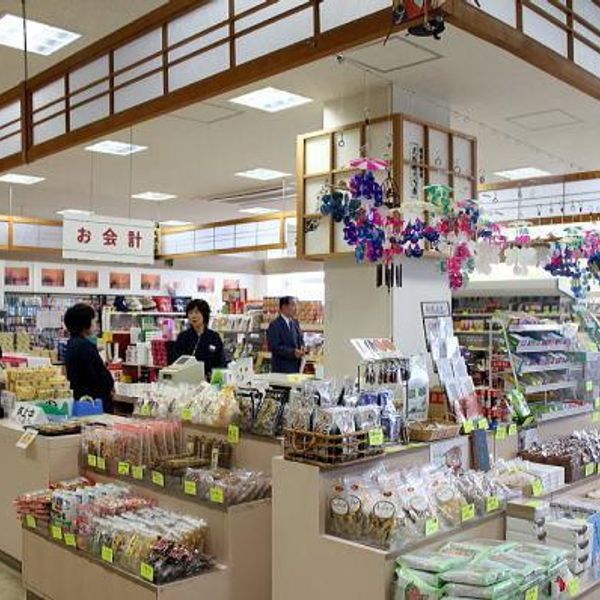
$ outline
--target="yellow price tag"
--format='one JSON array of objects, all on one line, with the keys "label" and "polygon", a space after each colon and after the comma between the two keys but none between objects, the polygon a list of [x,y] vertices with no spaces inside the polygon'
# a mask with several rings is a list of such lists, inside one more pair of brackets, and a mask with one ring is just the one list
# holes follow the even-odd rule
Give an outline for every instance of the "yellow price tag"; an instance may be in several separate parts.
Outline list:
[{"label": "yellow price tag", "polygon": [[596,468],[594,463],[589,463],[585,465],[585,477],[588,477],[594,474]]},{"label": "yellow price tag", "polygon": [[575,577],[569,581],[568,586],[569,596],[572,598],[576,597],[580,592],[580,581],[579,577]]},{"label": "yellow price tag", "polygon": [[128,462],[120,461],[118,464],[118,474],[124,476],[128,476],[130,473],[130,465]]},{"label": "yellow price tag", "polygon": [[105,471],[106,469],[106,459],[102,457],[97,457],[97,469]]},{"label": "yellow price tag", "polygon": [[190,408],[184,408],[182,411],[181,417],[182,421],[192,421],[192,409]]},{"label": "yellow price tag", "polygon": [[30,514],[26,515],[25,520],[27,527],[32,528],[36,528],[36,520],[34,516]]},{"label": "yellow price tag", "polygon": [[480,429],[487,430],[488,428],[488,420],[485,418],[480,418],[478,422],[478,428]]},{"label": "yellow price tag", "polygon": [[600,474],[600,463],[597,463],[596,466],[596,473],[599,474]]},{"label": "yellow price tag", "polygon": [[185,480],[184,481],[184,493],[189,495],[196,496],[197,494],[197,485],[195,481]]},{"label": "yellow price tag", "polygon": [[102,546],[101,553],[101,557],[103,561],[107,562],[112,564],[114,555],[113,554],[113,549],[109,547],[105,546]]},{"label": "yellow price tag", "polygon": [[473,421],[469,420],[468,420],[463,423],[463,431],[465,434],[469,434],[473,432],[475,427]]},{"label": "yellow price tag", "polygon": [[508,435],[511,436],[516,436],[518,433],[518,429],[516,424],[510,424],[508,430]]},{"label": "yellow price tag", "polygon": [[87,462],[88,466],[93,467],[97,467],[97,458],[95,455],[89,454],[87,456]]},{"label": "yellow price tag", "polygon": [[210,500],[211,502],[223,504],[224,502],[224,492],[223,488],[217,487],[211,487],[210,490]]},{"label": "yellow price tag", "polygon": [[369,444],[371,446],[381,446],[384,440],[383,429],[379,428],[369,430],[368,434]]},{"label": "yellow price tag", "polygon": [[497,496],[491,496],[487,498],[486,503],[486,511],[489,513],[499,509],[500,504],[499,499]]},{"label": "yellow price tag", "polygon": [[132,473],[133,479],[140,480],[144,479],[144,467],[142,466],[132,466]]},{"label": "yellow price tag", "polygon": [[147,563],[143,562],[140,565],[140,574],[142,578],[150,582],[154,582],[154,570],[153,566]]},{"label": "yellow price tag", "polygon": [[425,534],[426,536],[430,536],[436,534],[439,530],[439,522],[437,518],[430,518],[426,520],[425,527]]},{"label": "yellow price tag", "polygon": [[600,397],[596,397],[594,401],[594,407],[596,410],[600,409]]},{"label": "yellow price tag", "polygon": [[593,381],[589,380],[585,382],[585,388],[586,392],[592,392],[593,390]]},{"label": "yellow price tag", "polygon": [[544,494],[544,487],[542,481],[539,479],[537,479],[533,482],[532,487],[532,493],[534,497],[538,497]]},{"label": "yellow price tag", "polygon": [[472,503],[462,507],[461,512],[461,518],[462,522],[466,522],[474,519],[475,515],[475,505]]},{"label": "yellow price tag", "polygon": [[495,436],[496,440],[505,440],[507,436],[507,431],[505,426],[498,426],[496,430]]},{"label": "yellow price tag", "polygon": [[76,547],[76,539],[74,534],[65,532],[64,536],[64,540],[66,545],[72,547]]},{"label": "yellow price tag", "polygon": [[593,423],[600,421],[600,412],[598,411],[596,411],[592,413],[592,422],[595,422]]},{"label": "yellow price tag", "polygon": [[151,407],[149,404],[143,404],[140,410],[140,412],[141,416],[145,416],[147,417],[151,416],[152,412]]},{"label": "yellow price tag", "polygon": [[526,505],[531,507],[534,508],[540,508],[543,506],[543,502],[539,501],[532,501],[534,500],[526,502]]},{"label": "yellow price tag", "polygon": [[62,540],[62,530],[60,526],[53,525],[52,527],[51,525],[51,530],[52,538],[56,540]]},{"label": "yellow price tag", "polygon": [[530,588],[526,591],[525,598],[525,600],[538,600],[539,596],[539,593],[538,586],[533,586],[535,587]]},{"label": "yellow price tag", "polygon": [[113,339],[113,332],[109,331],[105,331],[102,335],[102,340],[106,343],[112,343]]},{"label": "yellow price tag", "polygon": [[228,426],[228,442],[232,444],[239,444],[240,434],[239,426],[232,424]]},{"label": "yellow price tag", "polygon": [[164,481],[164,477],[163,473],[156,471],[152,471],[152,483],[160,487],[164,487],[165,483]]}]

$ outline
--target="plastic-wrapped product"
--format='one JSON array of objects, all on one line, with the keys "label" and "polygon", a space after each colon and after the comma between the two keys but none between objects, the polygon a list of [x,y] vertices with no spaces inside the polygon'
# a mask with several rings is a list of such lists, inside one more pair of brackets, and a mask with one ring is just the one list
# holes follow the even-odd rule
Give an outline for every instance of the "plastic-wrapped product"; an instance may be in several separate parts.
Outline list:
[{"label": "plastic-wrapped product", "polygon": [[456,583],[447,583],[444,588],[446,593],[453,595],[464,596],[471,598],[475,598],[491,600],[497,600],[512,593],[514,598],[515,582],[513,579],[509,578],[488,586],[479,586]]},{"label": "plastic-wrapped product", "polygon": [[489,561],[484,561],[478,564],[467,564],[463,568],[451,569],[440,574],[441,579],[447,582],[459,583],[480,586],[487,586],[507,579],[511,575],[511,570],[503,565]]},{"label": "plastic-wrapped product", "polygon": [[376,490],[373,496],[373,501],[371,509],[368,515],[368,536],[371,542],[381,547],[389,548],[391,543],[395,538],[397,534],[398,521],[402,514],[401,504],[394,492],[388,489],[380,489]]},{"label": "plastic-wrapped product", "polygon": [[279,434],[281,429],[285,399],[283,394],[274,390],[267,390],[267,391],[257,411],[256,416],[252,430],[255,433],[260,435],[275,436]]},{"label": "plastic-wrapped product", "polygon": [[293,429],[304,431],[309,431],[311,428],[311,418],[315,408],[314,397],[297,390],[290,391],[290,398],[284,409],[284,428]]},{"label": "plastic-wrapped product", "polygon": [[455,478],[449,474],[445,474],[432,479],[430,487],[431,495],[436,504],[438,513],[444,520],[448,527],[457,527],[461,523],[463,507],[467,506],[467,502],[457,487]]},{"label": "plastic-wrapped product", "polygon": [[397,559],[397,563],[413,569],[426,571],[434,573],[441,573],[448,570],[460,568],[469,562],[470,558],[465,556],[460,556],[431,551],[421,551],[402,555]]},{"label": "plastic-wrapped product", "polygon": [[443,597],[444,593],[443,589],[437,588],[430,585],[417,575],[419,574],[409,568],[401,568],[396,570],[396,579],[393,591],[393,600],[410,600],[417,598],[420,600],[438,600]]},{"label": "plastic-wrapped product", "polygon": [[358,431],[368,431],[372,429],[379,428],[381,425],[381,421],[380,416],[381,412],[379,406],[375,405],[366,405],[364,406],[359,406],[354,409],[354,413],[356,429]]}]

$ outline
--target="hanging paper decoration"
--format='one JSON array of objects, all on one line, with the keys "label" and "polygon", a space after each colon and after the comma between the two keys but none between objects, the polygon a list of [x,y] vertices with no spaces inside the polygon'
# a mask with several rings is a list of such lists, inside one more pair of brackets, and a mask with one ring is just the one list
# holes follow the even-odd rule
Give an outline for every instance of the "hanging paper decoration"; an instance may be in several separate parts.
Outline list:
[{"label": "hanging paper decoration", "polygon": [[389,161],[377,158],[364,157],[360,157],[350,161],[349,166],[352,169],[356,169],[366,171],[371,171],[386,170],[389,166]]}]

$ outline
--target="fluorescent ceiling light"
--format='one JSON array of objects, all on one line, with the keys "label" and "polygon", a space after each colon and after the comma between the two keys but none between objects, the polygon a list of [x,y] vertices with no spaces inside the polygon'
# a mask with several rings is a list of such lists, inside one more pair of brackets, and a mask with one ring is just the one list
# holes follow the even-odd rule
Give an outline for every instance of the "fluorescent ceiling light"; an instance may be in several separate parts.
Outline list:
[{"label": "fluorescent ceiling light", "polygon": [[232,99],[229,102],[242,105],[272,113],[291,108],[312,102],[312,99],[289,92],[271,87],[267,87]]},{"label": "fluorescent ceiling light", "polygon": [[147,191],[141,193],[133,194],[131,198],[152,201],[158,202],[177,198],[177,196],[173,194],[160,192]]},{"label": "fluorescent ceiling light", "polygon": [[289,173],[263,168],[257,168],[241,172],[238,172],[234,175],[241,177],[243,177],[265,181],[286,177],[290,175]]},{"label": "fluorescent ceiling light", "polygon": [[[50,55],[81,37],[79,34],[29,19],[25,19],[27,35],[27,51],[46,56]],[[23,19],[18,16],[6,13],[0,17],[0,44],[24,51]]]},{"label": "fluorescent ceiling light", "polygon": [[192,223],[188,221],[176,220],[168,220],[164,221],[160,221],[159,224],[160,225],[164,227],[173,227],[191,225]]},{"label": "fluorescent ceiling light", "polygon": [[251,208],[240,209],[239,212],[257,215],[267,214],[279,212],[277,209],[262,207],[249,207]]},{"label": "fluorescent ceiling light", "polygon": [[511,180],[525,179],[530,178],[547,176],[551,174],[546,171],[536,168],[532,167],[524,167],[508,170],[495,172],[494,174],[500,177]]},{"label": "fluorescent ceiling light", "polygon": [[102,153],[121,156],[125,156],[142,151],[146,150],[147,146],[136,145],[118,141],[105,140],[86,147],[85,150],[89,151]]},{"label": "fluorescent ceiling light", "polygon": [[7,174],[0,176],[0,182],[19,184],[27,185],[31,185],[45,180],[45,177],[40,177],[21,174],[13,173],[7,173]]},{"label": "fluorescent ceiling light", "polygon": [[56,210],[56,214],[64,216],[90,216],[94,214],[94,211],[75,209],[65,209],[57,211]]}]

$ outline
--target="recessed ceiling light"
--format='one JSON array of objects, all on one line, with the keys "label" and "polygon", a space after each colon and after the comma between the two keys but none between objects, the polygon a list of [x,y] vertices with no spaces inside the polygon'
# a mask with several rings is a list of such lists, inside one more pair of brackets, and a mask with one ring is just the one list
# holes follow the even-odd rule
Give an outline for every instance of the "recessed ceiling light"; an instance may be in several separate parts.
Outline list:
[{"label": "recessed ceiling light", "polygon": [[537,177],[541,177],[550,175],[550,173],[546,171],[537,168],[531,167],[523,167],[508,170],[495,172],[494,174],[500,177],[512,180],[524,179]]},{"label": "recessed ceiling light", "polygon": [[277,209],[262,207],[249,207],[251,208],[240,209],[239,212],[257,215],[267,214],[279,212]]},{"label": "recessed ceiling light", "polygon": [[158,202],[177,198],[177,196],[173,194],[159,192],[148,191],[140,193],[134,194],[133,193],[132,198],[150,201],[154,201]]},{"label": "recessed ceiling light", "polygon": [[263,168],[257,168],[241,172],[237,172],[235,175],[237,176],[264,181],[276,179],[286,177],[290,175],[289,173]]},{"label": "recessed ceiling light", "polygon": [[[76,33],[29,19],[25,19],[27,35],[27,51],[46,56],[50,55],[81,37],[81,34]],[[6,13],[0,17],[0,44],[24,51],[23,18],[18,16]]]},{"label": "recessed ceiling light", "polygon": [[64,209],[62,210],[56,211],[56,214],[64,216],[90,216],[95,213],[92,211],[76,209]]},{"label": "recessed ceiling light", "polygon": [[178,220],[168,220],[164,221],[160,221],[159,224],[160,225],[164,227],[173,227],[191,225],[192,223],[193,222]]},{"label": "recessed ceiling light", "polygon": [[13,173],[7,173],[7,174],[0,176],[0,182],[19,184],[26,185],[31,185],[45,180],[45,177],[40,177],[21,174]]},{"label": "recessed ceiling light", "polygon": [[102,153],[121,156],[125,156],[142,151],[146,150],[147,146],[136,145],[118,141],[105,140],[86,147],[85,150],[89,151]]},{"label": "recessed ceiling light", "polygon": [[266,87],[232,99],[229,102],[242,105],[272,113],[291,108],[312,102],[312,99],[272,87]]}]

